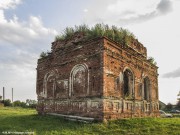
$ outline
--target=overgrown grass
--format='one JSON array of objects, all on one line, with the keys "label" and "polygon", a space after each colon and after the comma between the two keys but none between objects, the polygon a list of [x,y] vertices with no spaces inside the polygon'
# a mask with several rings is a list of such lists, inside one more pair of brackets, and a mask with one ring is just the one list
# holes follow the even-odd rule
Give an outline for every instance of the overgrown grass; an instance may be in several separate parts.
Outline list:
[{"label": "overgrown grass", "polygon": [[38,116],[36,110],[31,109],[13,108],[0,108],[0,134],[4,131],[10,131],[23,132],[32,131],[37,135],[90,135],[88,134],[95,135],[149,135],[180,135],[180,118],[138,118],[130,119],[116,120],[105,123],[94,123],[88,124],[77,122],[68,121],[58,117],[52,116]]},{"label": "overgrown grass", "polygon": [[55,38],[55,41],[61,41],[71,39],[74,34],[77,33],[82,33],[86,36],[83,37],[88,39],[105,36],[123,45],[127,45],[131,44],[132,40],[134,40],[136,39],[133,33],[129,32],[127,29],[119,28],[113,25],[113,26],[106,25],[102,23],[103,24],[97,24],[90,28],[87,24],[86,26],[85,24],[73,27],[66,27],[64,31],[59,35],[58,34]]}]

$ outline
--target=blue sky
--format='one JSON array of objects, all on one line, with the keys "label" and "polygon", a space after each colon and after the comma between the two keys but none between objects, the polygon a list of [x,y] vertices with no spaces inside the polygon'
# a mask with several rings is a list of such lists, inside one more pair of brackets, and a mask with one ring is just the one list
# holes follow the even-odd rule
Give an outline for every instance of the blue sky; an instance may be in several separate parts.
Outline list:
[{"label": "blue sky", "polygon": [[[180,19],[178,18],[180,13],[180,0],[137,0],[139,1],[130,0],[71,0],[0,0],[0,89],[4,86],[6,89],[6,98],[11,98],[11,88],[14,87],[14,100],[36,99],[36,95],[35,91],[36,87],[36,69],[38,56],[43,51],[50,50],[51,44],[54,40],[55,35],[62,32],[63,29],[67,26],[72,26],[85,23],[91,26],[97,23],[103,23],[120,27],[126,28],[135,34],[139,41],[147,47],[148,52],[148,56],[153,56],[157,62],[159,69],[159,90],[160,100],[166,103],[170,102],[175,104],[177,96],[180,89],[180,62],[178,59],[180,56],[179,49],[180,51]],[[2,89],[0,91],[0,95],[2,95]]]}]

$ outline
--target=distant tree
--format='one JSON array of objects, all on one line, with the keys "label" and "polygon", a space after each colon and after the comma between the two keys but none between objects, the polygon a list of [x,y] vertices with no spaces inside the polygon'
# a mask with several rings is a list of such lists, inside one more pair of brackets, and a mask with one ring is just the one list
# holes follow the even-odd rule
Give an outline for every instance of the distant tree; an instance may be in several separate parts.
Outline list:
[{"label": "distant tree", "polygon": [[20,108],[21,104],[21,101],[19,100],[17,100],[13,102],[13,106],[17,107],[18,105]]},{"label": "distant tree", "polygon": [[17,100],[13,102],[13,106],[16,107],[21,107],[26,108],[27,106],[25,102],[21,102],[20,100]]},{"label": "distant tree", "polygon": [[180,90],[178,94],[177,97],[178,95],[177,101],[178,99],[176,106],[176,108],[180,109]]},{"label": "distant tree", "polygon": [[31,108],[36,108],[37,104],[37,101],[35,100],[27,99],[26,101],[26,105]]},{"label": "distant tree", "polygon": [[21,107],[26,108],[28,107],[25,102],[21,102]]},{"label": "distant tree", "polygon": [[12,104],[10,99],[5,99],[7,100],[3,100],[2,102],[4,105],[5,106],[12,106]]},{"label": "distant tree", "polygon": [[36,108],[37,102],[36,100],[27,99],[26,102],[25,102],[18,100],[17,100],[13,102],[13,106],[17,107],[30,108]]},{"label": "distant tree", "polygon": [[2,96],[0,94],[0,108],[3,107],[4,107],[4,105],[2,101]]},{"label": "distant tree", "polygon": [[166,106],[167,111],[168,110],[171,110],[173,107],[174,106],[170,103],[169,102]]},{"label": "distant tree", "polygon": [[176,105],[176,108],[180,109],[180,100],[179,100]]},{"label": "distant tree", "polygon": [[180,90],[178,94],[177,97],[178,95],[178,100],[180,100]]}]

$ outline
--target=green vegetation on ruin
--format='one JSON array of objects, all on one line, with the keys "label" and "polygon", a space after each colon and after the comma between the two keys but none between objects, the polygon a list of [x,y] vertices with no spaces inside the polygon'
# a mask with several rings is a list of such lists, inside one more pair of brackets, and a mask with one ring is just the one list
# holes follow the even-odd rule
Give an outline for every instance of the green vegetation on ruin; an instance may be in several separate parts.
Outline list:
[{"label": "green vegetation on ruin", "polygon": [[152,64],[157,65],[157,63],[153,57],[148,57],[147,60]]},{"label": "green vegetation on ruin", "polygon": [[5,108],[0,108],[0,135],[1,133],[6,131],[13,132],[33,132],[37,135],[179,135],[180,133],[179,126],[180,128],[180,118],[176,117],[172,118],[138,118],[128,119],[116,120],[110,121],[106,123],[89,123],[89,124],[77,122],[69,121],[63,119],[59,117],[53,116],[43,116],[37,115],[37,114],[36,110],[32,109],[14,108],[3,107]]},{"label": "green vegetation on ruin", "polygon": [[81,25],[73,27],[69,27],[65,28],[65,30],[60,35],[56,36],[55,41],[61,41],[71,39],[74,34],[77,33],[83,33],[85,36],[85,38],[90,39],[98,37],[100,37],[104,36],[117,42],[121,44],[122,45],[128,45],[132,42],[131,41],[135,39],[135,38],[134,34],[128,31],[127,29],[119,28],[113,25],[114,26],[111,26],[103,24],[97,24],[90,28],[88,25],[82,24],[84,25]]},{"label": "green vegetation on ruin", "polygon": [[[97,24],[92,27],[89,27],[89,26],[85,24],[77,26],[71,27],[66,27],[63,32],[55,37],[55,41],[62,41],[71,40],[76,33],[80,33],[82,34],[84,39],[86,40],[104,36],[122,45],[127,46],[129,46],[135,39],[138,43],[138,38],[137,40],[133,33],[126,29],[121,28],[117,28],[119,27],[113,25],[111,26],[110,26],[106,24],[100,23],[102,24]],[[41,58],[46,58],[50,52],[51,51],[46,51],[48,52],[41,52],[40,57]],[[149,57],[147,60],[152,64],[157,65],[153,57]]]}]

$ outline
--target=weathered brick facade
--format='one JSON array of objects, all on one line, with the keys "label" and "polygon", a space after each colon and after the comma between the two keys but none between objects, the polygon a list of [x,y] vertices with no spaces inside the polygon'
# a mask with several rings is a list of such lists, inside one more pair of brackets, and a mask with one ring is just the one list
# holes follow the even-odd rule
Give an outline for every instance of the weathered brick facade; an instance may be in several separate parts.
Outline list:
[{"label": "weathered brick facade", "polygon": [[54,113],[66,115],[70,115],[93,118],[100,121],[107,119],[113,119],[134,117],[157,116],[159,115],[158,110],[159,110],[158,97],[158,78],[157,67],[147,60],[147,53],[146,48],[135,39],[129,46],[124,46],[104,37],[88,40],[84,40],[83,35],[77,33],[71,40],[65,41],[57,41],[52,43],[52,52],[46,57],[38,60],[37,73],[37,87],[38,103],[37,110],[40,114],[49,113]]}]

